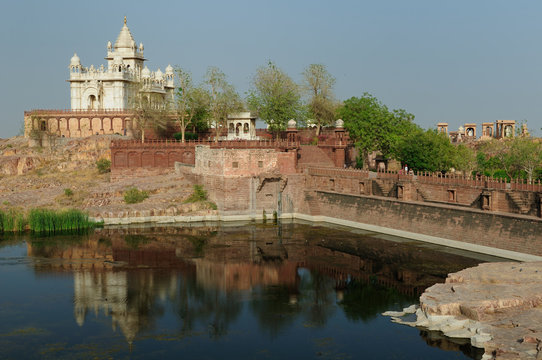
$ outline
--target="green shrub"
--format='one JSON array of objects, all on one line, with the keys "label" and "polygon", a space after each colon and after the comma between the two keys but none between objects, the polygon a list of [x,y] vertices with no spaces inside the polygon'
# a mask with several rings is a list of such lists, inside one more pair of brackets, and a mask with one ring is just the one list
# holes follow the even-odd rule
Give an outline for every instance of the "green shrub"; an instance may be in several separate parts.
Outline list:
[{"label": "green shrub", "polygon": [[[198,140],[198,134],[190,132],[185,132],[185,140]],[[180,132],[173,134],[173,137],[177,140],[182,140],[182,133]]]},{"label": "green shrub", "polygon": [[209,200],[208,205],[210,208],[210,209],[215,210],[219,209],[218,208],[216,203],[210,201]]},{"label": "green shrub", "polygon": [[507,174],[505,170],[496,170],[493,174],[493,178],[498,179],[500,178],[501,179],[505,180],[506,182],[510,182],[510,178]]},{"label": "green shrub", "polygon": [[194,190],[192,194],[185,200],[185,203],[191,203],[196,202],[203,201],[207,200],[207,193],[204,189],[202,185],[194,185]]},{"label": "green shrub", "polygon": [[147,198],[148,198],[148,192],[141,190],[136,189],[138,188],[132,187],[131,187],[124,192],[124,199],[125,203],[130,204],[139,203],[143,201]]},{"label": "green shrub", "polygon": [[73,191],[71,189],[67,188],[65,188],[64,191],[64,195],[68,197],[71,197],[73,195]]},{"label": "green shrub", "polygon": [[107,159],[103,158],[100,158],[96,163],[96,165],[100,174],[103,174],[111,171],[111,161]]}]

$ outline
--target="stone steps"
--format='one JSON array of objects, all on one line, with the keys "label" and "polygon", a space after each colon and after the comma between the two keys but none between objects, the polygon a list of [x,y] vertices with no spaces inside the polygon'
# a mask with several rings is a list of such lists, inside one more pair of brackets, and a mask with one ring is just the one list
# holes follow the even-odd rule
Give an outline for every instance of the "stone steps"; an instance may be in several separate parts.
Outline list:
[{"label": "stone steps", "polygon": [[530,210],[530,204],[528,200],[523,198],[520,193],[514,192],[508,192],[507,195],[508,197],[512,202],[519,210],[520,214],[527,214]]}]

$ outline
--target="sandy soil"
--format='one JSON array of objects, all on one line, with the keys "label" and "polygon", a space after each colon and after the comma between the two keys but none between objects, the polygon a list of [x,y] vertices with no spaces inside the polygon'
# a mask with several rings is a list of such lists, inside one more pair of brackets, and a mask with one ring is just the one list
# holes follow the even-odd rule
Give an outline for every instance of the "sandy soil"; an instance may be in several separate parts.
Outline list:
[{"label": "sandy soil", "polygon": [[[100,174],[96,166],[96,161],[101,158],[110,158],[109,145],[111,137],[105,136],[95,136],[85,139],[69,139],[53,147],[30,148],[26,139],[19,137],[0,140],[0,209],[6,210],[12,208],[26,210],[30,208],[41,207],[56,209],[75,208],[88,211],[91,216],[110,212],[114,213],[179,207],[193,191],[193,186],[180,176],[173,174],[162,175],[149,178],[133,178],[110,182],[110,173]],[[131,186],[148,192],[149,198],[138,204],[125,204],[124,193]],[[198,206],[192,206],[186,211],[196,211],[208,207],[205,203]],[[71,195],[66,195],[67,189],[71,190]]]}]

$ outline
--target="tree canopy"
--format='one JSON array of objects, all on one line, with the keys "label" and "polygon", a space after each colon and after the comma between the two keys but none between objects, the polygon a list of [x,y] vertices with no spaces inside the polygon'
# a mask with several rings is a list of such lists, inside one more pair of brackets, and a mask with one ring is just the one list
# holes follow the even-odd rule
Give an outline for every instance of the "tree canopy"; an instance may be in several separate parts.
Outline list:
[{"label": "tree canopy", "polygon": [[207,116],[210,103],[209,93],[200,86],[194,86],[191,75],[190,73],[180,68],[176,68],[176,72],[178,76],[178,86],[176,94],[175,108],[177,119],[181,132],[181,141],[185,142],[185,133],[187,126]]},{"label": "tree canopy", "polygon": [[412,122],[415,116],[401,109],[391,111],[375,97],[368,93],[364,93],[361,98],[353,97],[345,101],[342,106],[338,110],[338,115],[343,119],[345,127],[348,130],[350,138],[354,141],[355,145],[363,156],[364,166],[367,166],[369,154],[374,151],[380,151],[386,158],[396,154],[397,146],[403,135],[420,129]]},{"label": "tree canopy", "polygon": [[324,65],[320,64],[311,64],[303,71],[303,87],[308,96],[308,108],[309,112],[312,117],[317,129],[316,135],[319,135],[322,126],[332,124],[335,119],[335,115],[337,104],[333,92],[333,87],[335,83],[335,78],[329,73]]},{"label": "tree canopy", "polygon": [[230,114],[244,110],[244,105],[240,97],[233,86],[227,82],[225,74],[219,69],[215,67],[209,67],[205,77],[205,82],[208,87],[209,99],[209,117],[211,122],[215,129],[215,141],[218,141],[220,134],[220,130],[225,127],[227,118]]},{"label": "tree canopy", "polygon": [[529,136],[517,136],[511,139],[495,140],[491,140],[482,144],[480,147],[476,157],[477,161],[478,170],[486,175],[496,177],[504,178],[508,180],[512,178],[524,178],[530,182],[536,179],[542,178],[542,142]]},{"label": "tree canopy", "polygon": [[136,126],[134,130],[139,131],[142,143],[145,141],[145,131],[150,128],[157,132],[164,131],[167,127],[169,110],[168,105],[160,94],[149,92],[140,84],[138,84],[138,89],[134,98],[131,99],[131,107],[134,113],[133,121]]},{"label": "tree canopy", "polygon": [[407,133],[400,140],[397,147],[397,156],[400,161],[414,171],[447,172],[454,166],[456,159],[456,147],[450,141],[446,134],[437,132],[436,130],[430,129],[425,131],[419,129]]},{"label": "tree canopy", "polygon": [[263,66],[257,69],[256,73],[252,79],[252,88],[248,94],[247,101],[250,110],[266,122],[272,132],[277,132],[286,129],[287,123],[290,119],[303,120],[301,116],[303,109],[299,87],[285,72],[280,69],[273,63],[269,62],[267,66]]}]

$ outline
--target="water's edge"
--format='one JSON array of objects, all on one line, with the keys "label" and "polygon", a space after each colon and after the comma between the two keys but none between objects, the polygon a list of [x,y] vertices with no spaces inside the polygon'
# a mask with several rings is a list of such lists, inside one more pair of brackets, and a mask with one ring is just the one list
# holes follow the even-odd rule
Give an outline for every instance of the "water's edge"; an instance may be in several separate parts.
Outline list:
[{"label": "water's edge", "polygon": [[[303,220],[315,223],[327,223],[365,230],[372,231],[394,236],[407,238],[419,241],[490,255],[518,261],[542,261],[542,256],[538,256],[534,255],[469,243],[433,236],[416,233],[357,222],[321,215],[315,216],[298,213],[282,213],[280,219],[288,220]],[[89,218],[95,221],[103,221],[104,226],[117,225],[143,224],[147,223],[164,224],[204,222],[227,222],[264,220],[263,215],[257,215],[244,214],[236,215],[216,215],[180,216],[159,216],[137,217],[109,218]]]}]

